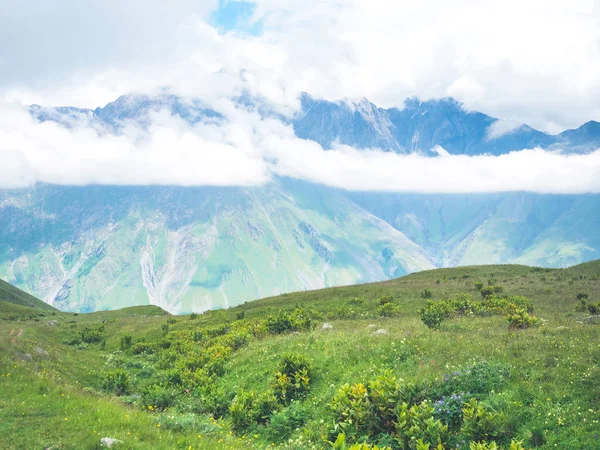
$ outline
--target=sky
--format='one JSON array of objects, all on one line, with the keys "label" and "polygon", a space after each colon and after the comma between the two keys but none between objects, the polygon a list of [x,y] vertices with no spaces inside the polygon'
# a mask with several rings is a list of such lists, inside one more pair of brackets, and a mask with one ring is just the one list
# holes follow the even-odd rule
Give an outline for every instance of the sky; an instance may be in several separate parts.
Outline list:
[{"label": "sky", "polygon": [[[300,92],[328,100],[367,98],[379,106],[402,108],[406,98],[415,96],[425,100],[452,96],[469,108],[503,119],[487,132],[492,137],[515,130],[522,122],[552,134],[600,118],[600,2],[596,0],[473,1],[323,0],[311,4],[298,0],[259,0],[244,2],[221,0],[127,0],[56,0],[0,0],[0,153],[5,163],[0,168],[0,187],[15,187],[38,181],[73,184],[102,183],[107,184],[260,185],[281,174],[348,189],[435,192],[488,192],[502,190],[575,193],[600,191],[600,157],[597,152],[583,156],[552,154],[536,149],[519,149],[507,156],[455,157],[442,152],[435,158],[386,154],[376,149],[361,152],[342,145],[327,153],[314,142],[299,140],[283,122],[262,118],[236,107],[229,99],[245,92],[260,98],[285,117],[298,113]],[[69,128],[33,120],[24,108],[30,104],[95,108],[133,91],[152,95],[164,88],[184,98],[199,98],[226,117],[226,123],[191,126],[164,112],[154,115],[152,125],[144,131],[131,124],[122,136],[114,136],[83,121]]]}]

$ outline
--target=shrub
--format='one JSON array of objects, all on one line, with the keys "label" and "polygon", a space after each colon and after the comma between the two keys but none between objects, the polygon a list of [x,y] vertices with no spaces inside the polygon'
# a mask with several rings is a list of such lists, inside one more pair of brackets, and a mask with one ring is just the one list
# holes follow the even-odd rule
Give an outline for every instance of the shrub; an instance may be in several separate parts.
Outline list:
[{"label": "shrub", "polygon": [[396,440],[402,449],[423,448],[428,449],[432,447],[436,448],[441,447],[442,449],[449,439],[448,426],[433,417],[434,410],[427,401],[423,401],[421,404],[410,407],[407,403],[403,403],[400,407],[397,413],[396,432]]},{"label": "shrub", "polygon": [[337,439],[333,442],[328,442],[334,450],[391,450],[391,447],[379,447],[376,445],[372,445],[365,443],[347,444],[345,439],[345,435],[346,434],[342,433],[337,436]]},{"label": "shrub", "polygon": [[92,343],[101,342],[105,338],[104,334],[105,330],[104,324],[96,324],[85,327],[81,333],[81,341],[85,343]]},{"label": "shrub", "polygon": [[525,309],[521,308],[516,308],[513,312],[508,314],[507,319],[510,329],[524,329],[529,328],[537,324],[539,320],[535,317],[529,314]]},{"label": "shrub", "polygon": [[292,401],[289,406],[279,411],[274,412],[270,417],[268,426],[265,430],[265,434],[268,440],[274,442],[282,442],[288,439],[295,430],[305,425],[312,417],[313,412],[310,405],[305,405],[300,402]]},{"label": "shrub", "polygon": [[190,316],[190,320],[196,320],[198,318],[198,314],[196,313],[191,313]]},{"label": "shrub", "polygon": [[400,306],[394,303],[389,302],[378,306],[377,310],[377,314],[380,316],[386,317],[390,317],[398,315],[402,310]]},{"label": "shrub", "polygon": [[589,295],[585,293],[579,292],[578,294],[577,292],[576,298],[579,300],[587,300],[589,297]]},{"label": "shrub", "polygon": [[497,285],[488,285],[490,286],[484,288],[480,290],[480,292],[483,298],[491,297],[491,296],[503,293],[505,289],[501,286]]},{"label": "shrub", "polygon": [[379,305],[384,305],[393,302],[394,298],[392,295],[388,294],[380,297],[378,301],[379,301]]},{"label": "shrub", "polygon": [[599,314],[600,312],[600,303],[595,303],[597,304],[588,304],[587,306],[587,310],[588,310],[590,314]]},{"label": "shrub", "polygon": [[449,316],[450,312],[448,306],[446,302],[438,302],[428,301],[427,307],[420,310],[421,319],[426,326],[431,329],[438,329],[443,321]]},{"label": "shrub", "polygon": [[120,347],[122,351],[123,351],[131,347],[132,345],[132,336],[130,335],[125,335],[120,337]]},{"label": "shrub", "polygon": [[471,399],[463,408],[463,423],[461,431],[473,441],[482,441],[499,438],[503,433],[505,421],[503,414],[489,411],[479,402],[475,399]]},{"label": "shrub", "polygon": [[[417,418],[406,417],[400,413],[411,408],[415,398],[416,387],[394,377],[389,370],[373,380],[366,385],[359,383],[353,385],[345,384],[338,391],[334,397],[330,406],[336,420],[336,430],[341,430],[352,441],[369,438],[373,440],[385,435],[392,436],[394,440],[403,439],[398,433],[407,434],[415,440],[419,438],[414,428],[412,433],[409,428],[417,426]],[[421,417],[422,410],[418,409],[420,419],[429,422],[427,417]],[[406,405],[405,409],[400,408],[400,405]],[[414,410],[410,413],[414,415]]]},{"label": "shrub", "polygon": [[365,301],[363,297],[353,297],[348,300],[348,304],[350,305],[354,305],[359,306],[364,305]]},{"label": "shrub", "polygon": [[313,321],[308,311],[303,308],[297,308],[291,312],[281,311],[276,315],[272,314],[267,317],[266,327],[269,333],[274,334],[278,334],[291,331],[308,331],[314,327]]},{"label": "shrub", "polygon": [[178,393],[175,389],[162,386],[158,384],[153,384],[146,387],[142,394],[141,401],[145,408],[149,410],[155,410],[159,411],[164,410],[175,404]]},{"label": "shrub", "polygon": [[115,394],[119,396],[125,395],[129,393],[130,385],[130,381],[128,373],[122,369],[117,369],[114,371],[110,372],[104,377],[103,382],[103,389],[107,391]]},{"label": "shrub", "polygon": [[311,374],[310,372],[311,368],[309,361],[302,355],[290,353],[283,356],[278,365],[278,370],[275,374],[274,391],[276,397],[285,404],[289,403],[292,400],[305,395],[310,390]]},{"label": "shrub", "polygon": [[251,425],[257,423],[265,423],[270,415],[278,408],[278,404],[272,392],[266,392],[261,394],[257,394],[253,391],[241,391],[234,399],[229,409],[229,412],[232,423],[232,427],[236,430],[241,431],[246,429]]},{"label": "shrub", "polygon": [[421,293],[421,298],[426,299],[430,299],[434,296],[433,295],[432,291],[428,289],[424,289]]},{"label": "shrub", "polygon": [[480,281],[478,281],[474,283],[475,288],[479,291],[481,291],[484,285],[484,283]]},{"label": "shrub", "polygon": [[169,324],[174,324],[178,321],[173,317],[169,318],[167,320],[168,325]]},{"label": "shrub", "polygon": [[236,316],[236,320],[243,320],[245,317],[245,311],[243,310],[238,312],[237,311],[235,318]]},{"label": "shrub", "polygon": [[480,394],[487,394],[493,390],[499,390],[505,385],[510,375],[510,367],[503,364],[496,363],[492,363],[482,360],[444,375],[443,383],[435,388],[433,394],[434,398],[448,397],[455,393],[466,392],[467,397],[471,395]]},{"label": "shrub", "polygon": [[459,430],[463,419],[463,411],[462,413],[463,404],[469,399],[469,395],[463,392],[458,393],[453,393],[448,396],[441,396],[443,397],[433,403],[434,413],[434,417],[438,419],[452,430],[455,431]]}]

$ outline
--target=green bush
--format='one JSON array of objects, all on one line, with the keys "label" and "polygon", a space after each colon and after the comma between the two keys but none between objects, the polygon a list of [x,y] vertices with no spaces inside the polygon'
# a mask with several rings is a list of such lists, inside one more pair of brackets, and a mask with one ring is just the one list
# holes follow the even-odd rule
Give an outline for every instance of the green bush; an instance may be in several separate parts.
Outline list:
[{"label": "green bush", "polygon": [[178,391],[173,388],[167,387],[157,384],[151,384],[144,389],[141,398],[142,405],[149,410],[156,411],[164,410],[174,405],[178,399]]},{"label": "green bush", "polygon": [[[413,428],[414,433],[407,431],[417,423],[417,417],[413,424],[406,426],[408,419],[402,413],[404,404],[408,410],[414,403],[416,392],[415,386],[395,377],[389,371],[372,380],[366,385],[359,383],[353,385],[345,384],[338,391],[334,397],[330,406],[335,418],[336,422],[334,431],[341,430],[350,441],[354,442],[367,439],[377,442],[378,439],[391,437],[395,440],[404,439],[404,434],[408,434],[409,438],[419,439],[417,428]],[[429,424],[428,417],[420,417]],[[422,410],[418,409],[412,412],[418,411],[420,415]]]},{"label": "green bush", "polygon": [[496,285],[488,285],[490,286],[484,288],[480,290],[480,292],[483,298],[486,298],[491,296],[500,294],[504,292],[504,288],[502,286]]},{"label": "green bush", "polygon": [[125,335],[120,337],[120,347],[122,351],[129,349],[132,345],[132,336],[130,335]]},{"label": "green bush", "polygon": [[249,426],[257,423],[262,424],[266,422],[270,416],[279,406],[275,397],[272,392],[265,392],[259,395],[253,391],[241,391],[234,399],[229,409],[229,413],[233,428],[238,431],[242,431],[248,428]]},{"label": "green bush", "polygon": [[434,296],[433,295],[432,291],[428,289],[424,289],[421,293],[421,298],[426,299],[430,299]]},{"label": "green bush", "polygon": [[191,313],[190,316],[190,320],[196,320],[198,318],[198,314],[196,313]]},{"label": "green bush", "polygon": [[394,303],[390,302],[387,303],[383,304],[381,304],[377,309],[377,313],[379,316],[386,317],[392,317],[398,315],[402,310],[402,308],[398,305]]},{"label": "green bush", "polygon": [[507,319],[510,329],[524,329],[529,328],[537,324],[539,321],[537,318],[531,315],[524,309],[515,307],[514,311],[508,314]]},{"label": "green bush", "polygon": [[440,301],[438,302],[428,301],[427,307],[420,310],[421,319],[426,326],[431,329],[436,329],[440,328],[441,324],[444,320],[450,316],[450,311],[447,302]]},{"label": "green bush", "polygon": [[489,411],[480,402],[475,399],[470,399],[472,400],[464,405],[463,412],[463,424],[461,429],[462,433],[469,437],[471,441],[480,441],[493,440],[501,437],[504,433],[505,420],[503,414]]},{"label": "green bush", "polygon": [[102,342],[105,338],[105,329],[104,324],[95,324],[93,325],[87,326],[82,330],[81,335],[81,341],[85,343],[93,343]]},{"label": "green bush", "polygon": [[346,434],[342,433],[337,436],[337,439],[333,442],[329,442],[333,450],[391,450],[391,447],[380,447],[376,445],[372,445],[365,443],[346,444],[345,435]]},{"label": "green bush", "polygon": [[311,366],[308,360],[304,356],[297,354],[290,353],[283,356],[278,365],[278,369],[275,375],[275,380],[273,386],[275,395],[282,403],[286,404],[293,400],[305,395],[310,391],[311,375]]},{"label": "green bush", "polygon": [[474,287],[479,291],[481,291],[484,285],[484,283],[480,281],[478,281],[474,283]]},{"label": "green bush", "polygon": [[303,308],[296,308],[291,312],[281,311],[276,315],[272,314],[268,316],[266,323],[266,327],[269,333],[276,334],[293,331],[306,331],[311,330],[315,326],[311,317],[311,316],[307,310]]},{"label": "green bush", "polygon": [[119,396],[125,395],[130,392],[130,381],[128,373],[122,369],[117,369],[114,371],[110,372],[104,377],[103,382],[103,389],[107,391],[115,394]]},{"label": "green bush", "polygon": [[410,407],[407,403],[403,403],[400,407],[397,413],[396,432],[396,440],[399,444],[401,449],[414,449],[418,448],[417,441],[420,447],[428,449],[433,448],[444,447],[449,438],[448,427],[439,420],[433,417],[434,408],[427,401],[423,401],[421,404]]},{"label": "green bush", "polygon": [[279,411],[274,412],[270,417],[268,426],[265,429],[265,435],[268,440],[272,442],[283,442],[290,438],[295,430],[304,426],[312,417],[314,413],[311,406],[303,404],[302,402],[292,401],[289,406]]},{"label": "green bush", "polygon": [[467,396],[479,394],[484,395],[494,390],[502,389],[507,382],[511,374],[510,367],[506,365],[498,363],[493,363],[483,360],[470,365],[466,365],[451,372],[444,374],[442,383],[432,388],[432,393],[433,398],[440,398],[444,396],[448,397],[456,393],[467,393]]}]

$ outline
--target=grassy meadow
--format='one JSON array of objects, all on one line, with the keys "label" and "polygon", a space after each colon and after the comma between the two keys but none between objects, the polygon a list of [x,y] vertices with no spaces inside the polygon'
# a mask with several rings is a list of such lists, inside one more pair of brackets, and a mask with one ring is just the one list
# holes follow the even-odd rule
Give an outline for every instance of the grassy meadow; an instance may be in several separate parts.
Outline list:
[{"label": "grassy meadow", "polygon": [[317,449],[321,448],[464,449],[600,449],[600,316],[600,260],[564,269],[545,269],[511,265],[465,267],[427,271],[385,282],[287,294],[199,315],[171,316],[157,307],[147,306],[86,314],[63,313],[46,306],[3,284],[0,291],[0,449],[99,449],[104,436],[120,440],[115,449]]}]

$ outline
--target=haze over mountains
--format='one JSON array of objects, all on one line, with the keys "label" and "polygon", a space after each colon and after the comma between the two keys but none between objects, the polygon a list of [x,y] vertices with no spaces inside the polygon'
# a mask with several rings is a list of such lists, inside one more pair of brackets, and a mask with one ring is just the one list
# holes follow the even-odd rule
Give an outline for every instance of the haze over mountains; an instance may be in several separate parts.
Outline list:
[{"label": "haze over mountains", "polygon": [[[561,267],[600,257],[600,196],[589,194],[565,195],[522,193],[430,194],[350,191],[277,175],[268,184],[242,187],[124,186],[64,186],[39,183],[26,188],[0,190],[0,277],[64,310],[88,311],[151,303],[173,312],[189,312],[236,305],[256,298],[305,289],[382,280],[420,270],[466,264],[520,263]],[[263,117],[273,117],[292,127],[297,138],[318,142],[325,150],[343,144],[359,149],[377,149],[402,154],[497,155],[534,147],[584,155],[600,148],[600,124],[593,121],[554,136],[522,124],[498,120],[478,112],[467,112],[453,99],[422,102],[410,98],[403,109],[382,109],[369,102],[329,102],[304,95],[301,99],[301,112],[287,117],[250,98],[238,97],[237,104]],[[97,110],[32,106],[29,112],[40,121],[55,121],[69,128],[82,122],[105,133],[122,134],[126,123],[148,128],[156,111],[180,116],[186,123],[221,122],[228,119],[199,100],[191,101],[167,94],[154,97],[129,94]]]}]

